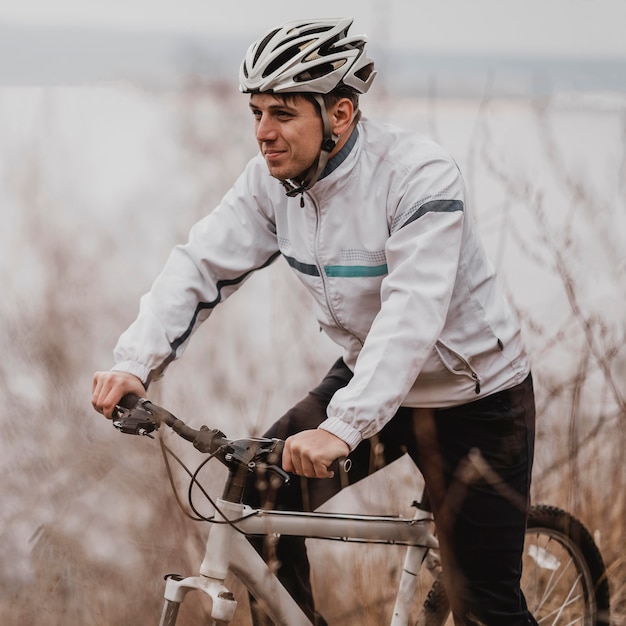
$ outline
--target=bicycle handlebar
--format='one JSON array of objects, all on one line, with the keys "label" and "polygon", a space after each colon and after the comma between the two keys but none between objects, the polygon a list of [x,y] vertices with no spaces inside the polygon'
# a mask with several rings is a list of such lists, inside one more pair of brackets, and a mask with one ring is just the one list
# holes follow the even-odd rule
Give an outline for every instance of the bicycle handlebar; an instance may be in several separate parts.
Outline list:
[{"label": "bicycle handlebar", "polygon": [[127,394],[121,400],[116,409],[117,419],[113,419],[113,425],[122,432],[129,434],[147,435],[157,429],[162,421],[169,426],[183,438],[192,442],[196,439],[200,431],[189,427],[171,413],[147,400],[133,394]]},{"label": "bicycle handlebar", "polygon": [[259,466],[278,475],[285,483],[289,482],[289,474],[279,466],[285,441],[277,439],[261,438],[252,438],[237,440],[229,440],[222,431],[204,426],[197,430],[187,425],[167,410],[133,394],[127,394],[122,398],[115,411],[112,424],[123,433],[146,436],[158,429],[161,423],[165,423],[177,434],[184,439],[191,442],[200,452],[214,455],[225,465],[231,469],[245,467],[248,471],[252,471]]},{"label": "bicycle handlebar", "polygon": [[[288,483],[291,477],[280,466],[284,444],[284,440],[265,438],[250,438],[238,440],[230,440],[218,429],[210,429],[206,426],[196,429],[190,427],[164,408],[134,394],[127,394],[120,401],[114,414],[113,425],[122,432],[128,434],[150,436],[152,432],[158,429],[161,423],[165,423],[177,434],[184,439],[191,442],[195,448],[201,452],[214,455],[232,471],[242,467],[251,472],[260,467],[279,476],[284,483]],[[341,458],[331,464],[331,468],[347,473],[351,466],[351,459]]]}]

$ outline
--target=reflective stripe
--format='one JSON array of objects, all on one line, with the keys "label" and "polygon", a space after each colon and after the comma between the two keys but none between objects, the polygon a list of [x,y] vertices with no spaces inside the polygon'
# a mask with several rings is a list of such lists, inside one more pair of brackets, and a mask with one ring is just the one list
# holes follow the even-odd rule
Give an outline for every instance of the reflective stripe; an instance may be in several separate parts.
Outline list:
[{"label": "reflective stripe", "polygon": [[286,260],[290,266],[301,273],[313,276],[320,276],[319,270],[316,265],[310,264],[306,264],[299,261],[289,256],[283,255]]},{"label": "reflective stripe", "polygon": [[[373,266],[346,266],[342,265],[324,266],[324,274],[329,277],[371,277],[380,276],[388,273],[388,269],[387,264]],[[289,265],[294,269],[304,274],[312,276],[320,276],[317,266],[301,262],[289,256],[283,255]]]},{"label": "reflective stripe", "polygon": [[388,273],[388,267],[386,263],[382,265],[374,266],[343,266],[339,265],[333,266],[327,266],[324,268],[325,274],[329,277],[371,277],[380,276]]},{"label": "reflective stripe", "polygon": [[407,219],[401,227],[403,227],[418,219],[427,213],[434,212],[448,212],[463,211],[463,202],[459,200],[435,200],[424,203],[411,217]]}]

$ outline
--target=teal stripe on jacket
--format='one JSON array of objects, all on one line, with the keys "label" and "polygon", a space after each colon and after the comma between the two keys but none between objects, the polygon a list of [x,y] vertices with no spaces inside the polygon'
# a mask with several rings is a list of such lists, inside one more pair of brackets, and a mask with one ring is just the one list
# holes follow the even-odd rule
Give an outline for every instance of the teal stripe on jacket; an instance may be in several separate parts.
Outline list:
[{"label": "teal stripe on jacket", "polygon": [[346,266],[342,265],[326,266],[323,268],[327,277],[372,277],[384,275],[388,273],[387,263],[382,265],[374,266]]}]

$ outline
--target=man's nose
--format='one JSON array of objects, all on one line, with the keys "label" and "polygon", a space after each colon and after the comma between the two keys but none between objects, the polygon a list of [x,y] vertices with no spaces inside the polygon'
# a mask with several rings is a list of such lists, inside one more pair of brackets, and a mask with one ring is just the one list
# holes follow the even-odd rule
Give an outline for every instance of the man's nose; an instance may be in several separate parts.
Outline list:
[{"label": "man's nose", "polygon": [[277,135],[276,130],[276,126],[273,122],[270,117],[262,116],[257,122],[256,129],[256,135],[257,141],[271,141],[275,139]]}]

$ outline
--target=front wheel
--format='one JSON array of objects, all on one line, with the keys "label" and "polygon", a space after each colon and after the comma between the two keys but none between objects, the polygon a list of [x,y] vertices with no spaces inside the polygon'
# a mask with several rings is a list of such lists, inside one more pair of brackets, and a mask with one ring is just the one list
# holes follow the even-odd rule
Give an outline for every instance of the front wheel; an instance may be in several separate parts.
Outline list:
[{"label": "front wheel", "polygon": [[[543,505],[531,506],[526,533],[523,557],[522,589],[530,611],[540,625],[547,624],[554,626],[576,625],[583,626],[608,626],[610,610],[609,586],[602,557],[592,537],[584,525],[568,513],[555,507]],[[449,606],[443,586],[437,579],[429,592],[416,626],[442,626],[452,624]]]}]

